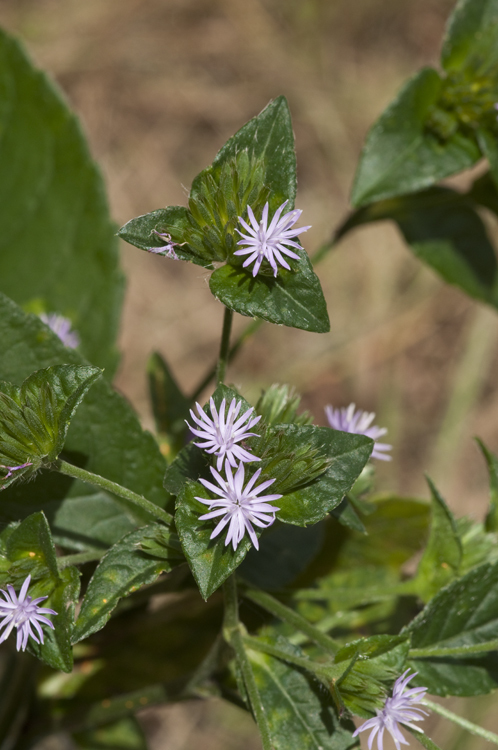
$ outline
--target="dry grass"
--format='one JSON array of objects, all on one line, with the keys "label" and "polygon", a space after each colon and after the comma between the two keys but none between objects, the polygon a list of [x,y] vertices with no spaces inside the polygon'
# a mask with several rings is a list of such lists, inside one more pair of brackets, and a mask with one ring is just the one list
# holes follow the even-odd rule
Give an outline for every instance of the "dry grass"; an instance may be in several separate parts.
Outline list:
[{"label": "dry grass", "polygon": [[[310,252],[320,245],[347,210],[347,197],[364,134],[406,76],[423,64],[436,62],[444,22],[454,0],[193,0],[0,0],[0,23],[22,37],[35,60],[58,80],[86,127],[94,155],[101,164],[108,186],[113,215],[119,223],[160,206],[185,202],[185,188],[231,134],[276,95],[287,95],[294,118],[300,177],[299,204],[312,227],[305,244]],[[394,462],[378,471],[384,489],[424,493],[423,472],[429,469],[454,509],[481,517],[486,503],[487,483],[484,465],[470,439],[477,433],[496,451],[498,447],[498,395],[494,375],[498,355],[495,314],[478,307],[414,262],[391,225],[383,224],[358,231],[344,240],[319,268],[332,320],[331,334],[319,335],[266,326],[251,340],[228,374],[250,398],[274,380],[291,382],[303,392],[305,405],[323,422],[323,405],[355,403],[379,413],[378,422],[388,426],[394,447]],[[121,336],[123,362],[115,384],[134,404],[146,425],[151,426],[144,372],[146,358],[155,348],[165,356],[187,391],[192,389],[215,358],[223,309],[209,294],[205,275],[196,267],[161,260],[125,246],[122,260],[129,279]],[[240,719],[223,718],[229,728],[208,745],[204,736],[184,725],[191,715],[200,727],[210,726],[203,706],[165,709],[161,732],[152,737],[152,747],[173,750],[194,747],[201,736],[205,747],[232,748],[229,739]],[[246,749],[259,746],[244,730],[238,737]],[[235,328],[240,332],[248,322],[239,317]],[[453,738],[441,735],[450,748]]]}]

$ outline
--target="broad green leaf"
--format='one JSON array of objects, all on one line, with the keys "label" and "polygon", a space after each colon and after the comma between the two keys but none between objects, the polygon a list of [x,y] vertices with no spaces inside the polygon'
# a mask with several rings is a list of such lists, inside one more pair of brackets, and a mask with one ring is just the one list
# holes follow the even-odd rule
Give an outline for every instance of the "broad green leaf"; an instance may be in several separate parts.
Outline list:
[{"label": "broad green leaf", "polygon": [[467,195],[467,197],[479,206],[483,206],[494,213],[498,215],[498,191],[497,186],[490,171],[488,171],[475,180],[470,190]]},{"label": "broad green leaf", "polygon": [[[58,614],[49,616],[55,626],[53,630],[48,627],[44,627],[44,645],[38,645],[30,638],[29,645],[29,650],[41,660],[53,668],[69,673],[73,667],[72,638],[74,624],[75,608],[78,603],[80,588],[80,573],[75,567],[68,567],[60,572],[60,581],[47,599],[39,606],[53,608]],[[30,588],[30,595],[35,597],[43,594],[43,590],[35,586],[32,593]]]},{"label": "broad green leaf", "polygon": [[[412,638],[412,648],[453,648],[469,646],[498,639],[498,562],[474,568],[466,575],[450,583],[435,596],[424,609],[402,632]],[[498,659],[495,654],[487,654],[483,657],[477,656],[465,658],[447,657],[428,657],[411,659],[410,664],[419,673],[416,679],[417,684],[427,686],[430,693],[441,696],[450,695],[468,696],[488,693],[498,686]]]},{"label": "broad green leaf", "polygon": [[472,63],[472,57],[479,52],[483,42],[482,37],[492,36],[498,41],[498,0],[459,0],[449,20],[443,43],[442,56],[442,65],[446,71],[458,71]]},{"label": "broad green leaf", "polygon": [[278,590],[286,587],[294,581],[308,566],[319,552],[324,540],[324,532],[321,524],[316,524],[307,528],[282,524],[276,521],[260,539],[260,550],[250,549],[248,555],[239,568],[238,573],[253,586],[257,586],[269,591]]},{"label": "broad green leaf", "polygon": [[[106,368],[106,375],[111,376],[118,361],[115,346],[123,288],[123,279],[118,267],[118,251],[101,176],[89,153],[78,122],[54,84],[33,66],[17,42],[4,32],[0,32],[0,130],[2,137],[0,148],[0,223],[2,227],[0,242],[0,291],[8,293],[17,303],[37,312],[56,312],[70,318],[81,339],[81,351],[93,364]],[[40,335],[49,336],[48,328],[43,328]]]},{"label": "broad green leaf", "polygon": [[[124,398],[114,392],[103,379],[94,384],[72,419],[64,449],[64,458],[141,494],[162,507],[166,504],[168,496],[161,486],[166,464],[153,437],[142,430],[137,418]],[[54,336],[47,336],[45,327],[35,316],[27,315],[6,297],[0,294],[0,333],[3,349],[0,365],[0,379],[19,384],[35,370],[61,364],[88,365],[77,352],[69,350]],[[0,507],[0,521],[4,523],[22,518],[49,503],[60,503],[68,497],[80,498],[95,495],[95,488],[59,475],[42,473],[31,483],[14,485],[3,491]],[[120,507],[126,507],[125,519],[136,518],[149,521],[149,515],[139,513],[125,501],[119,500]],[[73,531],[78,535],[78,523],[74,522]],[[92,524],[89,517],[86,529]]]},{"label": "broad green leaf", "polygon": [[240,564],[252,545],[247,533],[234,551],[231,544],[225,545],[227,528],[213,540],[209,539],[214,528],[212,522],[206,521],[199,521],[199,516],[208,512],[208,507],[194,498],[198,497],[209,498],[209,493],[202,485],[188,481],[183,487],[177,501],[177,507],[175,515],[175,523],[184,553],[203,598],[208,599]]},{"label": "broad green leaf", "polygon": [[[248,649],[248,654],[258,690],[267,714],[273,746],[277,750],[288,750],[295,747],[301,750],[346,750],[359,746],[358,739],[351,737],[355,727],[349,719],[338,720],[330,694],[315,680],[309,675],[285,662],[268,655]],[[293,655],[302,656],[302,651],[279,636],[275,645]],[[261,639],[273,644],[275,639]]]},{"label": "broad green leaf", "polygon": [[482,441],[477,438],[477,442],[483,454],[488,466],[490,489],[490,505],[486,517],[485,527],[487,531],[492,532],[498,531],[498,458],[492,453],[488,449]]},{"label": "broad green leaf", "polygon": [[153,531],[154,526],[146,526],[130,533],[108,550],[102,558],[89,583],[76,624],[73,641],[75,643],[102,629],[109,619],[120,599],[139,589],[140,587],[153,582],[164,571],[169,571],[177,563],[178,555],[173,549],[170,559],[158,559],[145,554],[141,548],[141,544]]},{"label": "broad green leaf", "polygon": [[453,579],[459,572],[462,559],[462,547],[454,517],[441,496],[432,482],[428,479],[429,486],[431,491],[431,501],[432,514],[429,539],[419,564],[414,582],[414,586],[417,593],[424,602],[429,601],[439,590]]},{"label": "broad green leaf", "polygon": [[114,723],[105,725],[95,729],[73,734],[72,737],[77,747],[81,750],[147,750],[147,743],[142,729],[137,720],[133,717],[126,717]]},{"label": "broad green leaf", "polygon": [[[261,478],[276,478],[270,492],[284,495],[278,502],[278,520],[303,527],[318,522],[339,505],[360,474],[371,453],[373,442],[364,436],[335,431],[328,427],[304,426],[284,424],[269,428],[266,434],[259,438],[251,438],[249,443],[254,453],[263,459],[257,466],[262,468]],[[313,462],[324,462],[323,467],[313,474]]]},{"label": "broad green leaf", "polygon": [[331,515],[342,525],[354,531],[362,533],[366,533],[365,527],[349,499],[345,497],[338,506],[331,511]]},{"label": "broad green leaf", "polygon": [[390,219],[396,222],[406,242],[416,257],[431,267],[447,282],[460,288],[469,296],[497,307],[498,303],[498,268],[495,253],[483,223],[472,202],[473,195],[465,196],[450,189],[435,187],[417,194],[380,201],[360,209],[352,215],[340,230],[340,237],[352,228],[368,222]]},{"label": "broad green leaf", "polygon": [[[5,553],[10,563],[16,563],[13,571],[8,573],[8,582],[12,583],[11,576],[13,572],[16,583],[22,583],[27,575],[33,570],[32,574],[34,578],[38,568],[41,575],[55,583],[59,581],[59,575],[54,544],[52,538],[50,528],[43,512],[37,512],[28,517],[13,530],[8,536],[5,543]],[[22,575],[22,580],[17,577]],[[25,565],[20,565],[21,561]]]},{"label": "broad green leaf", "polygon": [[498,142],[497,135],[484,127],[481,127],[477,134],[478,142],[483,154],[489,163],[491,176],[494,181],[495,187],[498,186]]},{"label": "broad green leaf", "polygon": [[179,450],[185,443],[187,428],[185,421],[189,416],[190,402],[180,389],[176,381],[163,357],[157,352],[150,357],[147,368],[149,384],[149,390],[157,431],[161,437],[164,437],[170,441],[175,451]]},{"label": "broad green leaf", "polygon": [[483,523],[473,521],[470,517],[462,517],[457,520],[458,535],[462,545],[462,560],[459,569],[459,574],[464,575],[473,568],[486,563],[490,563],[498,561],[498,534],[484,530],[486,529]]},{"label": "broad green leaf", "polygon": [[[43,465],[49,465],[56,459],[63,448],[70,422],[73,415],[87,391],[101,374],[101,370],[94,367],[80,367],[68,365],[60,365],[38,371],[29,376],[19,388],[9,383],[0,382],[0,461],[5,462],[6,466],[0,466],[0,490],[13,483],[20,475],[35,471]],[[20,471],[8,471],[7,467],[22,463],[26,467]],[[1,475],[7,471],[4,479]]]},{"label": "broad green leaf", "polygon": [[471,167],[480,157],[480,152],[474,141],[457,131],[444,142],[425,129],[429,116],[440,95],[442,82],[440,76],[434,69],[424,68],[407,82],[396,98],[388,107],[373,126],[367,137],[355,178],[351,200],[355,208],[376,201],[421,190],[434,184],[445,177]]},{"label": "broad green leaf", "polygon": [[209,284],[212,294],[227,307],[245,316],[260,318],[269,322],[318,333],[324,333],[331,330],[325,301],[318,277],[314,272],[310,261],[304,250],[295,248],[300,257],[300,261],[292,260],[292,270],[280,269],[276,278],[259,273],[254,279],[250,270],[242,268],[240,264],[235,265],[227,264],[217,269],[211,276]]}]

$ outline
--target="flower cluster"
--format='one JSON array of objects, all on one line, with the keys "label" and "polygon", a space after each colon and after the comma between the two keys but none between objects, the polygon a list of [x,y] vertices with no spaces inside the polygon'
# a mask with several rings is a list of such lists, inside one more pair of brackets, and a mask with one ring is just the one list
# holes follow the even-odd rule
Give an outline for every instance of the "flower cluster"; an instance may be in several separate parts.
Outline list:
[{"label": "flower cluster", "polygon": [[269,203],[267,202],[264,207],[261,220],[258,224],[251,206],[246,207],[251,226],[241,217],[238,219],[248,234],[243,234],[240,230],[236,230],[242,238],[237,244],[245,248],[238,250],[233,254],[241,256],[246,255],[250,256],[243,262],[243,268],[254,262],[252,273],[254,278],[259,271],[263,260],[267,260],[272,268],[276,278],[278,271],[277,262],[289,271],[290,267],[282,255],[298,260],[300,255],[285,246],[291,246],[299,249],[300,245],[291,239],[311,228],[307,226],[296,229],[290,229],[300,218],[302,210],[294,210],[287,212],[282,216],[282,212],[288,202],[287,200],[277,209],[268,227],[268,219]]},{"label": "flower cluster", "polygon": [[[274,522],[276,512],[280,509],[269,504],[283,496],[278,494],[260,496],[275,480],[267,480],[256,486],[261,470],[257,470],[244,487],[245,475],[244,463],[261,460],[238,444],[242,441],[257,434],[249,431],[261,418],[252,416],[254,408],[249,409],[239,418],[242,402],[233,398],[226,414],[226,399],[222,400],[218,411],[212,398],[210,402],[211,418],[197,402],[198,415],[191,409],[190,414],[193,420],[200,429],[194,428],[187,422],[192,433],[204,441],[194,444],[217,457],[217,470],[211,467],[211,472],[218,485],[203,479],[199,480],[204,486],[218,497],[214,499],[195,498],[209,507],[209,512],[199,517],[201,521],[221,517],[211,535],[212,540],[228,525],[228,531],[225,541],[225,546],[231,543],[234,551],[247,532],[256,549],[260,548],[253,524],[260,528],[266,528]],[[224,464],[225,479],[220,473]]]},{"label": "flower cluster", "polygon": [[377,710],[377,716],[366,721],[354,732],[353,738],[361,732],[372,729],[368,741],[368,748],[371,750],[375,738],[377,735],[377,750],[384,750],[383,741],[385,729],[390,734],[396,746],[396,750],[400,750],[400,744],[409,744],[404,737],[399,727],[399,722],[417,731],[422,732],[422,730],[411,722],[416,721],[421,721],[429,714],[414,705],[421,703],[428,689],[424,687],[406,689],[407,684],[419,673],[415,672],[409,675],[409,668],[396,681],[393,688],[392,697],[386,699],[384,706],[381,710]]},{"label": "flower cluster", "polygon": [[325,412],[331,428],[345,432],[367,436],[375,441],[372,453],[372,458],[376,458],[382,460],[389,461],[393,458],[384,452],[392,450],[392,446],[388,444],[377,442],[377,439],[387,433],[387,429],[371,424],[375,417],[375,413],[370,413],[360,410],[355,411],[355,404],[351,403],[347,408],[338,408],[334,409],[331,405],[325,406]]},{"label": "flower cluster", "polygon": [[71,321],[67,318],[57,313],[40,313],[39,317],[59,338],[66,347],[74,349],[80,345],[80,338],[78,333],[72,329]]},{"label": "flower cluster", "polygon": [[[17,630],[17,638],[16,647],[18,651],[26,649],[28,638],[32,637],[36,643],[44,643],[44,636],[40,623],[54,629],[54,624],[44,614],[58,615],[53,609],[39,607],[38,604],[49,597],[45,596],[34,599],[27,594],[31,579],[29,574],[21,587],[18,597],[12,585],[7,585],[8,592],[0,590],[6,600],[0,599],[0,617],[4,617],[0,623],[0,629],[5,628],[0,638],[0,643],[7,639],[15,626]],[[32,626],[37,632],[33,632]]]}]

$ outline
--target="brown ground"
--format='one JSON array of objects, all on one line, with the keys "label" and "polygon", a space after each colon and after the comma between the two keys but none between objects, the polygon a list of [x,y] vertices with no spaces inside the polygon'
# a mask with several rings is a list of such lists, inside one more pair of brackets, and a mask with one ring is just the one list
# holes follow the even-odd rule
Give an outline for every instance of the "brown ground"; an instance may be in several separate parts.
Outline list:
[{"label": "brown ground", "polygon": [[[349,191],[364,133],[406,76],[424,64],[435,63],[445,19],[454,0],[140,0],[0,0],[0,24],[22,37],[33,58],[56,78],[85,125],[93,152],[105,172],[114,217],[118,223],[161,206],[185,202],[186,191],[196,173],[206,166],[226,139],[277,95],[286,94],[293,113],[300,177],[298,204],[313,229],[305,235],[305,246],[311,252],[328,237],[347,209]],[[395,448],[393,463],[379,468],[382,489],[425,493],[423,471],[429,471],[455,510],[481,516],[485,506],[487,487],[484,465],[470,439],[477,433],[498,452],[497,328],[494,314],[468,301],[460,292],[443,286],[429,270],[418,267],[391,226],[383,224],[351,234],[319,268],[332,320],[332,331],[324,336],[266,325],[249,343],[228,374],[250,399],[275,380],[293,383],[303,394],[304,404],[323,422],[323,405],[355,403],[378,413],[378,423],[386,425]],[[223,308],[210,295],[204,273],[197,267],[152,257],[123,245],[123,263],[129,279],[121,336],[123,360],[116,382],[151,427],[144,372],[147,356],[156,348],[166,357],[187,392],[192,389],[216,356]],[[167,709],[149,719],[154,750],[188,750],[201,740],[204,750],[259,747],[250,720],[234,709],[227,711],[198,704]],[[434,738],[455,747],[452,737],[441,730]],[[241,331],[248,321],[239,317],[235,330]]]}]

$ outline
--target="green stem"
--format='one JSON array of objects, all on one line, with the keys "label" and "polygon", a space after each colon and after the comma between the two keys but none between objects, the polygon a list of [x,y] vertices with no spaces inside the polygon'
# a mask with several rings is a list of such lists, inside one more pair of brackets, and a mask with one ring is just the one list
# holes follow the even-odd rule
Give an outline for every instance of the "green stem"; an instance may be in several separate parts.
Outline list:
[{"label": "green stem", "polygon": [[335,233],[332,238],[328,241],[321,245],[315,253],[311,257],[312,264],[315,265],[321,261],[328,253],[333,248],[337,241],[337,236]]},{"label": "green stem", "polygon": [[105,478],[68,463],[62,460],[58,460],[56,464],[55,469],[61,473],[89,484],[97,487],[105,491],[127,500],[169,526],[173,520],[172,516],[161,508],[144,497],[120,485]]},{"label": "green stem", "polygon": [[101,559],[106,550],[93,550],[91,551],[83,552],[65,556],[58,558],[57,561],[58,569],[61,570],[72,565],[78,565],[93,561],[97,561]]},{"label": "green stem", "polygon": [[302,616],[276,599],[266,592],[255,590],[244,591],[244,596],[265,609],[270,613],[282,620],[292,625],[298,630],[307,635],[309,639],[326,650],[331,653],[336,653],[340,646],[337,642],[325,633],[321,631]]},{"label": "green stem", "polygon": [[471,733],[497,745],[498,745],[498,735],[475,724],[461,717],[438,704],[424,698],[422,704],[426,706],[435,713],[448,719],[457,725],[465,729]]},{"label": "green stem", "polygon": [[230,337],[233,319],[233,311],[228,308],[225,308],[221,341],[220,346],[220,351],[216,371],[216,380],[217,384],[223,383],[225,378],[226,369],[229,357],[229,349]]},{"label": "green stem", "polygon": [[347,668],[349,664],[339,666],[331,664],[324,665],[313,661],[306,657],[302,657],[283,650],[271,644],[265,642],[259,639],[248,636],[242,636],[242,641],[244,645],[255,651],[263,653],[295,665],[323,679],[328,683],[339,679]]},{"label": "green stem", "polygon": [[459,656],[464,657],[473,654],[498,650],[498,641],[494,640],[468,646],[452,647],[426,648],[410,649],[408,656],[409,659],[421,658]]},{"label": "green stem", "polygon": [[225,608],[224,609],[223,634],[225,639],[234,650],[239,668],[241,672],[247,693],[261,736],[263,750],[274,750],[267,718],[256,683],[250,662],[245,649],[238,614],[238,594],[235,576],[233,573],[225,582],[223,587]]}]

